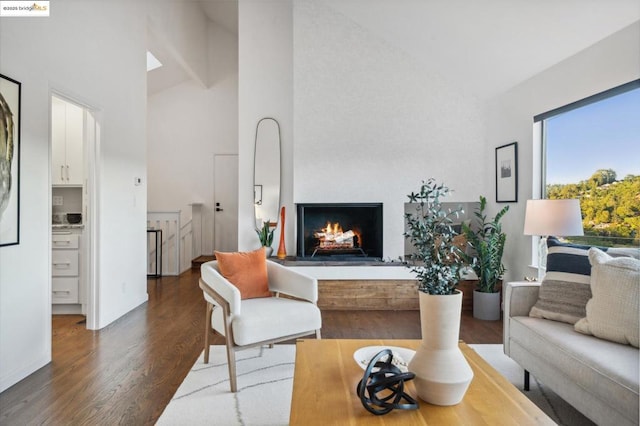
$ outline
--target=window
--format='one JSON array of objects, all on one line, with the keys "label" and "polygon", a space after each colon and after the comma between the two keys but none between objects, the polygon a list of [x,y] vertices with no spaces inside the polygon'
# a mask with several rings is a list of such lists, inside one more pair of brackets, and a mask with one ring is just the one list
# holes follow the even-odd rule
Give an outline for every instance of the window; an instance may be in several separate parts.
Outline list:
[{"label": "window", "polygon": [[535,117],[534,121],[541,123],[542,149],[541,194],[543,198],[555,199],[576,198],[580,199],[585,237],[570,237],[571,241],[592,245],[640,247],[640,119],[640,79],[624,85]]}]

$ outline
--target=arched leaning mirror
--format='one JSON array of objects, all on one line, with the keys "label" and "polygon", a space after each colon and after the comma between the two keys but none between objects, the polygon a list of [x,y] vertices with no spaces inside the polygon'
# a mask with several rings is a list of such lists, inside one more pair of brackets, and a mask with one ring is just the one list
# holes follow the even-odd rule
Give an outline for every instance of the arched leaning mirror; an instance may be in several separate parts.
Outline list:
[{"label": "arched leaning mirror", "polygon": [[255,140],[254,163],[254,199],[256,228],[261,229],[264,222],[270,221],[272,229],[276,226],[278,219],[280,200],[281,154],[280,124],[273,118],[263,118],[257,123]]}]

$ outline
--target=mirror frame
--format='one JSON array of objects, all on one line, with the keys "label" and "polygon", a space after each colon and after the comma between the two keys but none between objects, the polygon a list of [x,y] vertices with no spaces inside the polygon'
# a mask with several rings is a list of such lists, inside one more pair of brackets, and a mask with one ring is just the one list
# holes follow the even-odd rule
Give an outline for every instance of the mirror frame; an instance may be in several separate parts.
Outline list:
[{"label": "mirror frame", "polygon": [[267,121],[271,121],[275,124],[277,132],[278,169],[278,196],[276,208],[275,217],[261,218],[259,219],[268,219],[272,228],[277,227],[280,206],[282,195],[282,151],[281,146],[282,142],[279,122],[275,118],[269,117],[265,117],[260,119],[256,125],[256,128],[254,144],[254,161],[253,174],[254,196],[254,222],[257,228],[261,228],[263,223],[258,223],[258,205],[261,205],[255,202],[256,192],[260,186],[261,196],[261,200],[265,195],[262,191],[262,185],[257,183],[256,181],[258,162],[258,148],[260,129],[261,124]]}]

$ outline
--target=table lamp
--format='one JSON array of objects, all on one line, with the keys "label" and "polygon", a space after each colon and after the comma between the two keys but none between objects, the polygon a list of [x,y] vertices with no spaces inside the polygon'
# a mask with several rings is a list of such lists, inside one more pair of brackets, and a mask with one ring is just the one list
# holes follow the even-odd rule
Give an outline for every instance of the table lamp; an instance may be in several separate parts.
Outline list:
[{"label": "table lamp", "polygon": [[556,236],[560,237],[571,236],[584,236],[579,199],[539,199],[535,200],[527,200],[525,216],[524,235],[540,236],[538,251],[538,280],[541,280],[546,270],[547,240],[547,236]]}]

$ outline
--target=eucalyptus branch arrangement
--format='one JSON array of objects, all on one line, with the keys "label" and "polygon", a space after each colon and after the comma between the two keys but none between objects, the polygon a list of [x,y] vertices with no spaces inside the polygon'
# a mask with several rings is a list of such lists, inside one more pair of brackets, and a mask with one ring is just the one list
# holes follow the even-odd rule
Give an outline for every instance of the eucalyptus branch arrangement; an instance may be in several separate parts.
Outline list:
[{"label": "eucalyptus branch arrangement", "polygon": [[412,258],[412,265],[408,265],[418,278],[418,290],[434,295],[452,295],[459,281],[463,263],[460,255],[461,251],[454,243],[453,238],[458,235],[453,228],[454,221],[463,209],[445,209],[440,200],[450,194],[450,189],[443,184],[437,184],[434,178],[423,181],[418,193],[411,193],[408,197],[410,202],[416,204],[415,213],[405,213],[407,230],[404,234],[405,238],[409,239],[416,251]]},{"label": "eucalyptus branch arrangement", "polygon": [[500,221],[509,209],[508,205],[501,209],[491,221],[488,221],[485,211],[487,201],[485,197],[480,196],[480,206],[474,213],[476,220],[476,230],[472,229],[468,224],[463,223],[462,228],[469,245],[476,252],[472,254],[463,253],[464,260],[468,262],[478,277],[478,290],[487,293],[492,293],[496,292],[497,283],[504,273],[505,269],[502,260],[506,236],[502,231]]},{"label": "eucalyptus branch arrangement", "polygon": [[270,247],[272,245],[275,228],[271,230],[271,220],[266,220],[268,221],[264,221],[261,229],[255,229],[259,239],[262,246],[266,247]]}]

